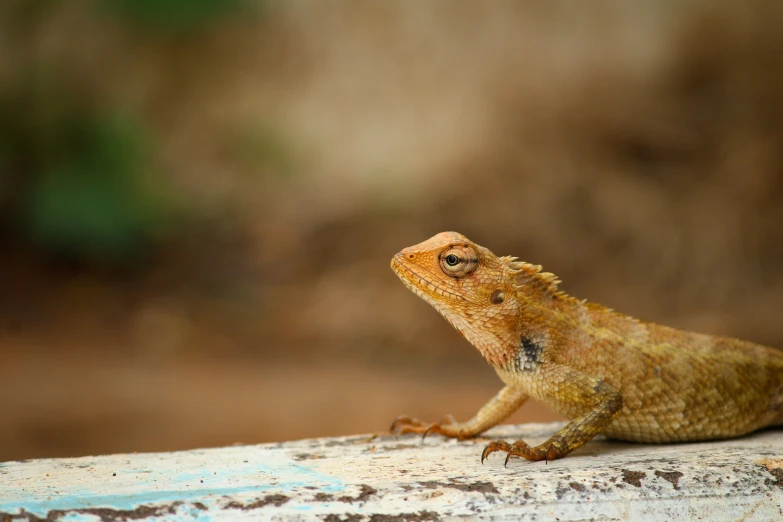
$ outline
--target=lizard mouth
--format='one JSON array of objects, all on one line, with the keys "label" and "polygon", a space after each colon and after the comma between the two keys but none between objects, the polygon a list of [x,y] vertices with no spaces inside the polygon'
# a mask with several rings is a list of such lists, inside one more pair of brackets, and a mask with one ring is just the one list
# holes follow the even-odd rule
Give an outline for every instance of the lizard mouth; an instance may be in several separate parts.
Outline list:
[{"label": "lizard mouth", "polygon": [[442,288],[409,268],[399,261],[396,256],[392,258],[391,267],[392,269],[409,289],[424,299],[429,301],[433,299],[430,295],[434,294],[456,301],[464,301],[464,297],[460,296]]}]

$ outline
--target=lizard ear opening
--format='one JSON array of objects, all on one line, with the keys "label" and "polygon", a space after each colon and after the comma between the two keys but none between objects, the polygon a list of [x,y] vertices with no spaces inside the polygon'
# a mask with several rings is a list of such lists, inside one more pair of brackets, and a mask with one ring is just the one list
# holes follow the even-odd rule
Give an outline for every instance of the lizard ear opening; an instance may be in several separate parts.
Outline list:
[{"label": "lizard ear opening", "polygon": [[493,291],[491,295],[490,296],[490,302],[493,304],[497,305],[503,303],[505,299],[505,295],[503,291],[504,290],[498,289],[494,291]]}]

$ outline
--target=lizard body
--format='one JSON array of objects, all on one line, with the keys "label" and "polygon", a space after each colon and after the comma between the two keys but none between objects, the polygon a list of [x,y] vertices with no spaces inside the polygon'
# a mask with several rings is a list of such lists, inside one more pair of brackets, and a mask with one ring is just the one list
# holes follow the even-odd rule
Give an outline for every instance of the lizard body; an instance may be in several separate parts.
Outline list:
[{"label": "lizard body", "polygon": [[481,460],[494,451],[506,451],[507,459],[514,454],[532,460],[562,458],[600,433],[615,439],[652,443],[691,441],[737,437],[767,426],[783,424],[783,352],[746,341],[684,331],[638,320],[600,305],[576,299],[557,289],[558,279],[538,266],[499,256],[459,234],[445,231],[422,243],[402,250],[392,258],[391,267],[406,286],[440,312],[493,366],[505,387],[468,422],[427,423],[406,417],[397,418],[391,429],[398,433],[439,433],[449,437],[470,438],[505,420],[531,396],[572,421],[547,441],[533,448],[521,440],[512,443],[493,441],[485,449]]}]

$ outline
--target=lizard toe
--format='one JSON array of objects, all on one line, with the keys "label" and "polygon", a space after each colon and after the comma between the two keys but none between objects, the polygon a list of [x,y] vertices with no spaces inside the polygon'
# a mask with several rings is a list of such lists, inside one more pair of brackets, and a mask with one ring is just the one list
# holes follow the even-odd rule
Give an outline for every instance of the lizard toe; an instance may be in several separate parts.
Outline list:
[{"label": "lizard toe", "polygon": [[498,451],[504,451],[508,452],[511,448],[511,445],[506,442],[501,440],[497,440],[489,443],[482,452],[481,459],[482,465],[484,461],[491,453]]},{"label": "lizard toe", "polygon": [[430,424],[417,419],[412,418],[405,416],[400,416],[392,423],[390,430],[395,436],[398,435],[408,433],[421,433],[430,427]]},{"label": "lizard toe", "polygon": [[424,430],[424,431],[422,435],[422,442],[423,442],[427,435],[431,433],[440,433],[443,431],[438,423],[434,423],[430,425]]}]

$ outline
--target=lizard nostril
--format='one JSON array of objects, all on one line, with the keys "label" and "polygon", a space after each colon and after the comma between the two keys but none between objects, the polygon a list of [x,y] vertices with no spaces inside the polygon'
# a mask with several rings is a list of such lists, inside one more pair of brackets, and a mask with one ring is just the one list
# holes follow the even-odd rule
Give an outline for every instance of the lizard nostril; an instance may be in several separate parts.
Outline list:
[{"label": "lizard nostril", "polygon": [[410,260],[413,260],[415,258],[415,254],[411,253],[408,253],[405,257]]}]

